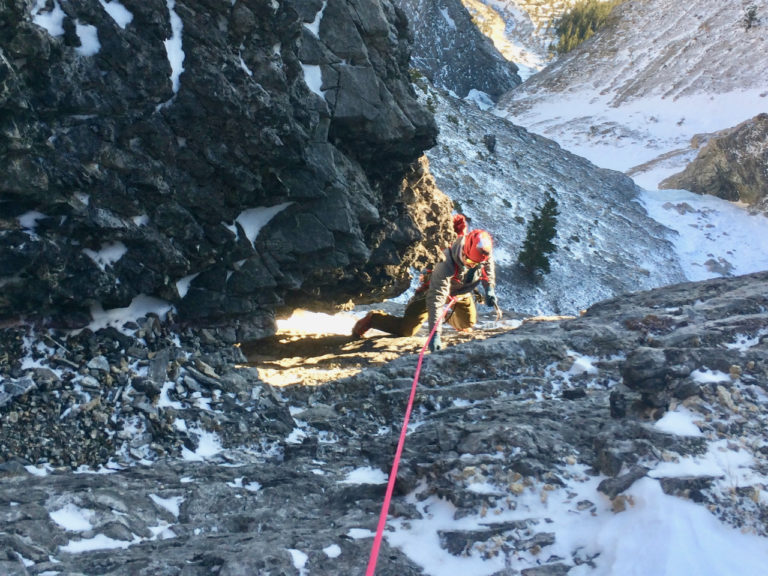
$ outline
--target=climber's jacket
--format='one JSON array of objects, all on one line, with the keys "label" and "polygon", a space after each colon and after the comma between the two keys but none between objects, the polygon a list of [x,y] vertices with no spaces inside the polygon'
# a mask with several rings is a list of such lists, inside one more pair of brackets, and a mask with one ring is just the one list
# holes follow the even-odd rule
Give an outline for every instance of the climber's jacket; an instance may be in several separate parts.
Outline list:
[{"label": "climber's jacket", "polygon": [[[430,332],[447,301],[449,296],[457,296],[470,293],[481,284],[486,292],[490,288],[495,287],[495,266],[493,257],[476,267],[472,268],[465,266],[461,257],[466,236],[461,236],[451,246],[443,251],[444,258],[434,266],[427,280],[427,303],[429,327]],[[425,287],[423,281],[419,291]]]}]

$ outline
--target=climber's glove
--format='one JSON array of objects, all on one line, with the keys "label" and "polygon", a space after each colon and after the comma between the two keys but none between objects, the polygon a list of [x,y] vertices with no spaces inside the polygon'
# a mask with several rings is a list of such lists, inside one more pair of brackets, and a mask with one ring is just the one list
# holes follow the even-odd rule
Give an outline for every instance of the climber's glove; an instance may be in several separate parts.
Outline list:
[{"label": "climber's glove", "polygon": [[435,332],[432,338],[429,343],[429,348],[431,352],[435,352],[441,350],[443,346],[442,345],[440,333]]},{"label": "climber's glove", "polygon": [[497,301],[494,289],[490,288],[486,291],[485,300],[485,304],[490,307],[497,307]]}]

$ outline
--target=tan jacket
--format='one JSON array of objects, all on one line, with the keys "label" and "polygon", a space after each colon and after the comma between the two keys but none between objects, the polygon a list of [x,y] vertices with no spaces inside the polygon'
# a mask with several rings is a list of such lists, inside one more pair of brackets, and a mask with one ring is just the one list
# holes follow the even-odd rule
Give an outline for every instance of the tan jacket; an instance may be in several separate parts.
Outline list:
[{"label": "tan jacket", "polygon": [[[427,303],[429,327],[430,333],[448,299],[449,295],[457,295],[472,292],[475,287],[482,283],[486,293],[489,288],[495,287],[495,265],[492,257],[480,266],[473,270],[464,265],[461,258],[465,236],[458,239],[448,248],[443,251],[444,259],[435,265],[433,269],[427,294]],[[487,281],[482,280],[481,268],[484,268],[487,276]]]}]

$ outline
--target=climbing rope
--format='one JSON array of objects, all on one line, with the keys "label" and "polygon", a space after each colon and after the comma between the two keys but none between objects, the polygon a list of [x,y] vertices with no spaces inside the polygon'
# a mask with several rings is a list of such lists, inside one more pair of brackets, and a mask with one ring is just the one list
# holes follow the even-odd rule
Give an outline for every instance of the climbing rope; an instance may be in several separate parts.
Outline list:
[{"label": "climbing rope", "polygon": [[395,482],[409,422],[424,356],[429,343],[448,312],[456,301],[456,297],[450,296],[448,302],[444,307],[441,314],[427,338],[420,352],[402,427],[398,444],[394,458],[392,469],[389,476],[387,488],[379,519],[378,525],[371,552],[367,569],[366,576],[373,576],[374,574],[390,505]]}]

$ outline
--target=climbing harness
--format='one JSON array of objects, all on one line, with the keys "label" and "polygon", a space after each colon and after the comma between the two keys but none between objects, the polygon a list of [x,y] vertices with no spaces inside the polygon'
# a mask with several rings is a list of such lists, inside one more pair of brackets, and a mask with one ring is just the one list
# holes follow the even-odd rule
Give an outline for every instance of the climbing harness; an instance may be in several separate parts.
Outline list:
[{"label": "climbing harness", "polygon": [[366,572],[366,576],[374,575],[380,547],[391,501],[392,495],[409,422],[424,356],[429,343],[438,329],[447,313],[456,301],[456,297],[450,296],[441,314],[427,338],[420,352],[402,427],[399,440],[388,481],[387,488],[379,519],[377,530],[374,540]]}]

